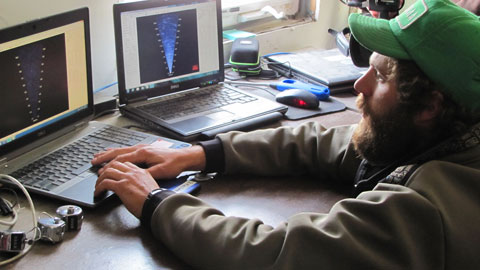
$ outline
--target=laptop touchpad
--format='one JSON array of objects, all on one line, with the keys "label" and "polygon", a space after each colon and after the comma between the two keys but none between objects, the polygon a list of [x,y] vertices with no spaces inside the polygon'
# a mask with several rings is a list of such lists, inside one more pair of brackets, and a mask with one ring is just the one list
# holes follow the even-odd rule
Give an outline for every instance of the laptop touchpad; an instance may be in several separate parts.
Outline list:
[{"label": "laptop touchpad", "polygon": [[97,175],[93,174],[91,176],[85,179],[63,191],[60,194],[71,198],[89,206],[93,206],[113,194],[113,192],[109,191],[99,197],[94,197],[94,193],[95,185],[97,179]]},{"label": "laptop touchpad", "polygon": [[224,123],[234,121],[234,114],[225,111],[221,111],[210,114],[192,118],[174,123],[173,126],[178,129],[185,132],[189,132],[206,128]]},{"label": "laptop touchpad", "polygon": [[226,111],[221,111],[213,113],[212,113],[205,116],[216,121],[221,121],[223,122],[231,120],[234,118],[234,114]]}]

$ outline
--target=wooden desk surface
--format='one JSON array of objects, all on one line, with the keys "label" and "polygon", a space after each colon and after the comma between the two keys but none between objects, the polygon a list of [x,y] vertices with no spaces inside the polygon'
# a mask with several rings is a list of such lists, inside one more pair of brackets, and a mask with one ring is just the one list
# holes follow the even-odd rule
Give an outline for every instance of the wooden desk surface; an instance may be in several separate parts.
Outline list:
[{"label": "wooden desk surface", "polygon": [[[81,230],[77,232],[66,232],[63,242],[55,244],[37,242],[29,253],[19,260],[4,267],[3,269],[117,269],[190,269],[158,241],[154,240],[150,231],[140,226],[140,222],[126,210],[118,198],[114,197],[95,209],[84,209],[85,218]],[[297,213],[306,211],[327,212],[336,201],[347,196],[338,189],[332,188],[316,179],[302,178],[275,178],[236,176],[223,176],[208,182],[203,182],[197,196],[229,215],[251,218],[258,218],[267,224],[275,226]],[[340,112],[300,121],[283,121],[281,125],[295,125],[307,121],[318,121],[326,127],[359,122],[360,115],[351,109]],[[54,214],[56,209],[66,203],[32,195],[38,216],[45,212]],[[20,213],[19,220],[15,228],[23,230],[32,229],[32,220],[28,204],[20,194],[23,209]],[[101,121],[121,126],[132,122],[117,114],[103,117]],[[354,96],[346,96],[338,98],[349,106],[354,103]],[[0,260],[7,258],[2,255]]]}]

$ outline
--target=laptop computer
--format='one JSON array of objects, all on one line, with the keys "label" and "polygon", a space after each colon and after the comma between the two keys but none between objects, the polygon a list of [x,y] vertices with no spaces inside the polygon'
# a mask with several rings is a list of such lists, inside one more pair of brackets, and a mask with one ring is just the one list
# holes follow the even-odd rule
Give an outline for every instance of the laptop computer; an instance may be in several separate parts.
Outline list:
[{"label": "laptop computer", "polygon": [[[174,148],[190,146],[189,144],[123,128],[111,126],[91,120],[94,114],[89,33],[89,15],[87,7],[47,18],[0,30],[0,116],[0,174],[8,174],[18,179],[29,191],[84,206],[94,207],[113,193],[109,192],[100,197],[94,197],[93,193],[97,175],[90,163],[93,154],[106,148],[133,145],[139,143],[152,143]],[[179,179],[176,183],[168,182],[168,187],[173,189],[182,184],[182,189],[189,191],[197,184],[186,185]],[[2,183],[11,183],[2,177]]]},{"label": "laptop computer", "polygon": [[[217,133],[244,128],[279,120],[288,108],[281,104],[239,90],[224,83],[224,65],[221,12],[220,1],[210,0],[176,0],[150,1],[117,4],[113,6],[116,47],[119,94],[119,107],[122,114],[139,121],[171,137],[187,141],[212,137]],[[215,102],[213,95],[227,93],[239,99],[230,104],[219,100]],[[204,104],[200,100],[210,101],[209,106],[214,102],[215,108],[204,106],[196,107]],[[181,100],[187,102],[186,108],[180,108]],[[171,114],[170,105],[175,115]]]},{"label": "laptop computer", "polygon": [[367,68],[356,67],[353,63],[350,57],[343,55],[338,48],[326,50],[308,48],[286,54],[273,54],[266,57],[269,63],[269,68],[278,72],[284,76],[290,78],[294,78],[304,82],[325,85],[329,87],[331,94],[353,91],[353,83],[366,72]]}]

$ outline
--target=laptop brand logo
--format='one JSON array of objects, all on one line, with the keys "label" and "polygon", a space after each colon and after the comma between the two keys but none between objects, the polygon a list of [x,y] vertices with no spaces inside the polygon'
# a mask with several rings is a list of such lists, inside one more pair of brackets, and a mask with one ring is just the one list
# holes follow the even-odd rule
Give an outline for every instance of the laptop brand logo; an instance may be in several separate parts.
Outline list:
[{"label": "laptop brand logo", "polygon": [[47,133],[45,132],[47,131],[43,130],[37,133],[38,138],[39,137],[43,136]]}]

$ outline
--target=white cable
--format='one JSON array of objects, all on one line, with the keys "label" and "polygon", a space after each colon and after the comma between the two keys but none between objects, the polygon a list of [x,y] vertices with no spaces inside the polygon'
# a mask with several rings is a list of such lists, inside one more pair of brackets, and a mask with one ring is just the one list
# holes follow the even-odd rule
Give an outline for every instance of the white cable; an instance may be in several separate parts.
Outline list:
[{"label": "white cable", "polygon": [[[22,184],[16,179],[8,175],[0,174],[0,178],[5,178],[16,184],[23,192],[25,195],[29,203],[32,213],[33,222],[34,234],[33,240],[39,239],[38,238],[39,231],[40,230],[36,229],[37,225],[37,219],[33,202],[28,192]],[[15,256],[9,259],[0,262],[0,266],[2,266],[12,262],[22,257],[28,253],[34,245],[35,241],[33,241],[30,243],[32,244],[27,246],[24,250]]]},{"label": "white cable", "polygon": [[284,18],[284,14],[283,12],[279,12],[272,7],[268,5],[261,9],[261,13],[262,11],[265,15],[265,13],[269,13],[270,14],[277,19],[281,19]]},{"label": "white cable", "polygon": [[53,216],[46,212],[42,212],[42,214],[46,215],[51,218],[54,219],[54,216]]}]

